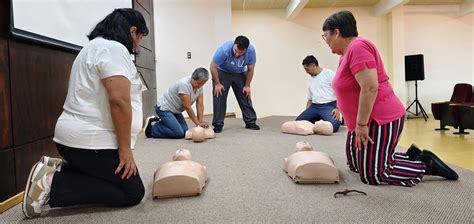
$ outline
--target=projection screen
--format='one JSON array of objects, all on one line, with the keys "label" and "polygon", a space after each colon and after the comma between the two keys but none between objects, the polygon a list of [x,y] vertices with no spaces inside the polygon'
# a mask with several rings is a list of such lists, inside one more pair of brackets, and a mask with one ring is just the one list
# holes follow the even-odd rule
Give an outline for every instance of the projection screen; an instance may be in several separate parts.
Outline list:
[{"label": "projection screen", "polygon": [[132,8],[132,0],[11,0],[11,33],[13,37],[38,43],[73,51],[79,51],[88,41],[87,36],[97,23],[116,8]]}]

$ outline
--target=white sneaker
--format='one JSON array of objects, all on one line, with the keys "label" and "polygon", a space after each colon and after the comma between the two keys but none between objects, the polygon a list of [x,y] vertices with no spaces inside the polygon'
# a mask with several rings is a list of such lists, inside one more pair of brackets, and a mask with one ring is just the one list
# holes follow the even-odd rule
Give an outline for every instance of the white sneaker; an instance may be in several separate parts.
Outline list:
[{"label": "white sneaker", "polygon": [[154,122],[156,122],[160,120],[158,117],[154,116],[149,116],[151,117],[147,117],[147,119],[145,121],[145,136],[148,138],[152,137],[151,134],[153,123]]},{"label": "white sneaker", "polygon": [[22,206],[23,212],[27,218],[31,218],[40,216],[42,210],[42,206],[49,201],[49,195],[51,187],[47,180],[48,176],[56,172],[55,168],[47,166],[41,162],[37,162],[32,168],[30,172],[24,194]]},{"label": "white sneaker", "polygon": [[61,166],[63,162],[63,160],[59,158],[54,158],[46,156],[42,156],[39,161],[40,162],[47,166],[52,167],[58,171],[58,172],[61,171]]}]

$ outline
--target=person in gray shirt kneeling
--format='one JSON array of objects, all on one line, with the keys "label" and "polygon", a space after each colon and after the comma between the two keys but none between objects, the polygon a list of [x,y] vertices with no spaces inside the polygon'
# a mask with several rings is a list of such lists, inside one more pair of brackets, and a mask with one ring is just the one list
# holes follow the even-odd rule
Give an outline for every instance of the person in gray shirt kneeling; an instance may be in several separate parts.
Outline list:
[{"label": "person in gray shirt kneeling", "polygon": [[[203,100],[203,87],[209,78],[209,72],[204,68],[197,68],[192,75],[180,79],[167,90],[158,100],[155,110],[158,117],[151,117],[147,118],[145,132],[146,137],[161,138],[168,138],[179,139],[185,137],[185,132],[189,129],[182,114],[183,111],[186,111],[189,117],[194,123],[196,126],[200,126],[204,128],[208,128],[208,123],[203,120],[203,113],[204,109]],[[191,106],[196,102],[196,114]]]}]

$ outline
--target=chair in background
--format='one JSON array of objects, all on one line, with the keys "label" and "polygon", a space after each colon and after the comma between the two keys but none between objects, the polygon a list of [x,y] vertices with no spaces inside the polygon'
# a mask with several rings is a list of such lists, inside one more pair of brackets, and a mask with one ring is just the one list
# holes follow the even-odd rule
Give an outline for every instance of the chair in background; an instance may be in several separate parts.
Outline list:
[{"label": "chair in background", "polygon": [[472,85],[467,83],[460,83],[455,85],[450,101],[432,103],[431,106],[433,115],[435,119],[440,121],[440,128],[434,130],[450,130],[444,126],[446,125],[458,128],[460,121],[460,115],[457,106],[452,106],[450,110],[450,105],[462,104],[470,101],[473,92]]},{"label": "chair in background", "polygon": [[469,132],[465,132],[464,129],[469,129],[474,130],[474,96],[472,96],[470,102],[457,106],[458,111],[460,115],[459,132],[463,134],[469,134]]}]

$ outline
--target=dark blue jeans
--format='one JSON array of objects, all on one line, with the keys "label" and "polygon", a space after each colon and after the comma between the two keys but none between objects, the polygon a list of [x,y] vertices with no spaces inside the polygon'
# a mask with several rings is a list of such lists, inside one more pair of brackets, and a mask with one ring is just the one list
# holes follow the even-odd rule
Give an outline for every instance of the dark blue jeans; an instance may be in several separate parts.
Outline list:
[{"label": "dark blue jeans", "polygon": [[155,106],[156,113],[161,120],[153,124],[151,134],[153,138],[168,138],[179,139],[185,137],[185,133],[188,129],[185,119],[181,113],[175,114],[169,111],[162,111],[159,106]]},{"label": "dark blue jeans", "polygon": [[306,120],[311,122],[314,123],[317,121],[322,120],[327,121],[331,123],[333,127],[333,132],[337,132],[341,124],[341,122],[335,119],[332,115],[332,110],[336,108],[336,102],[334,101],[332,102],[321,104],[316,104],[314,103],[297,117],[296,120]]}]

